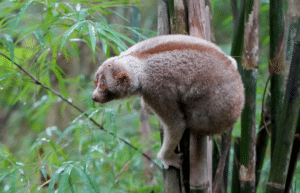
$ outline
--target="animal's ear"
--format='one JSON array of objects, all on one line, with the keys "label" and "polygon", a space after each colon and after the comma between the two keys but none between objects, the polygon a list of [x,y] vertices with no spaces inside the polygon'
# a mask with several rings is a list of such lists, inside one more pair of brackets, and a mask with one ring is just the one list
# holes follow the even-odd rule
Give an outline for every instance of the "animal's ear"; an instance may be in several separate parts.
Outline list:
[{"label": "animal's ear", "polygon": [[121,72],[119,72],[117,76],[118,81],[120,85],[124,85],[125,86],[129,85],[130,80],[129,75],[127,72],[123,71]]}]

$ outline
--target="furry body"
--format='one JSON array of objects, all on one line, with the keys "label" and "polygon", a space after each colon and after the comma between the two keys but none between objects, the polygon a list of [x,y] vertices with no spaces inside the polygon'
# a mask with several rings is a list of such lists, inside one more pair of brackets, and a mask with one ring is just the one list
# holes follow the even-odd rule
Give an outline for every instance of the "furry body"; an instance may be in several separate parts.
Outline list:
[{"label": "furry body", "polygon": [[244,95],[242,82],[234,59],[226,55],[214,44],[196,37],[180,35],[168,35],[166,36],[160,36],[143,41],[133,46],[118,56],[106,60],[99,68],[96,73],[95,84],[96,88],[93,94],[93,100],[97,102],[104,103],[116,99],[137,94],[141,95],[144,101],[159,118],[163,124],[164,136],[163,146],[158,154],[158,158],[163,162],[165,169],[171,165],[179,168],[181,162],[180,155],[176,155],[174,151],[186,127],[192,131],[208,135],[219,133],[232,126],[236,121],[240,115],[244,104]]}]

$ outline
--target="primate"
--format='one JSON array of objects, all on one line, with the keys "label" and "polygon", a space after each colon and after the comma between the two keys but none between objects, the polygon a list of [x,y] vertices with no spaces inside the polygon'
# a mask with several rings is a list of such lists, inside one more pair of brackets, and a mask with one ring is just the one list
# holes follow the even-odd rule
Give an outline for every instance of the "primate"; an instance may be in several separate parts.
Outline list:
[{"label": "primate", "polygon": [[118,56],[107,59],[97,70],[94,83],[95,87],[92,98],[96,102],[105,103],[115,99],[119,99],[127,96],[138,95],[142,96],[144,102],[162,122],[164,134],[163,145],[157,156],[162,162],[165,168],[172,166],[179,168],[182,162],[180,154],[176,154],[174,151],[180,140],[185,129],[187,128],[205,135],[210,135],[219,133],[232,126],[237,120],[241,113],[244,103],[244,93],[241,78],[237,70],[237,65],[235,60],[231,57],[227,55],[218,47],[214,44],[200,38],[182,35],[165,35],[148,39],[138,43],[122,53]]}]

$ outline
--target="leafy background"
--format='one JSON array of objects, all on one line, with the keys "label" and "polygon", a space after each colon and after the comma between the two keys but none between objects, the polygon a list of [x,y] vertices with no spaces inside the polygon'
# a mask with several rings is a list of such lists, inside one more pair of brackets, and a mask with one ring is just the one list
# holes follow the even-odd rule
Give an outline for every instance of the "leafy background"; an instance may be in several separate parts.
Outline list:
[{"label": "leafy background", "polygon": [[[68,1],[48,0],[12,1],[5,0],[0,3],[0,133],[0,192],[51,192],[55,191],[64,192],[163,192],[162,172],[153,165],[149,165],[154,177],[150,183],[145,183],[146,179],[143,169],[143,162],[141,153],[123,142],[126,141],[140,150],[146,151],[152,148],[155,156],[160,148],[160,138],[157,118],[150,116],[152,134],[147,141],[142,141],[140,130],[139,111],[141,107],[139,97],[128,98],[103,105],[95,104],[91,99],[94,74],[98,66],[107,58],[117,55],[136,42],[156,35],[157,15],[156,2],[142,0],[86,1],[82,0]],[[214,32],[214,41],[229,55],[233,28],[230,4],[229,0],[212,0]],[[268,17],[269,1],[262,0],[260,11],[260,63],[257,93],[257,108],[261,109],[264,89],[268,74],[267,56],[269,44]],[[263,174],[263,180],[257,192],[262,192],[268,175],[269,165],[267,161]],[[235,124],[233,136],[240,136],[240,123]],[[258,109],[256,123],[259,124],[261,113]],[[295,184],[299,186],[300,176],[296,175]],[[91,118],[103,127],[92,124]],[[161,164],[155,157],[154,162]]]}]

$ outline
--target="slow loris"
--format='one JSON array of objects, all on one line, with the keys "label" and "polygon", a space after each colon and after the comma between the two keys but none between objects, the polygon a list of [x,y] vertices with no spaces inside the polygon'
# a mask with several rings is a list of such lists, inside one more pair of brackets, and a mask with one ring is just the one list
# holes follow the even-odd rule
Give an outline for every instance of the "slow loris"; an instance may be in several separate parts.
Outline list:
[{"label": "slow loris", "polygon": [[138,43],[119,55],[108,59],[98,68],[94,82],[95,88],[92,98],[95,102],[104,103],[108,102],[112,100],[134,95],[141,95],[144,101],[160,120],[163,124],[164,137],[162,147],[157,156],[162,162],[166,169],[170,165],[179,168],[181,163],[180,155],[174,152],[186,128],[207,135],[219,133],[232,126],[237,120],[241,113],[244,103],[244,93],[241,78],[237,70],[237,66],[236,62],[232,57],[228,56],[218,47],[214,44],[200,38],[182,35],[166,35],[152,38]]}]

